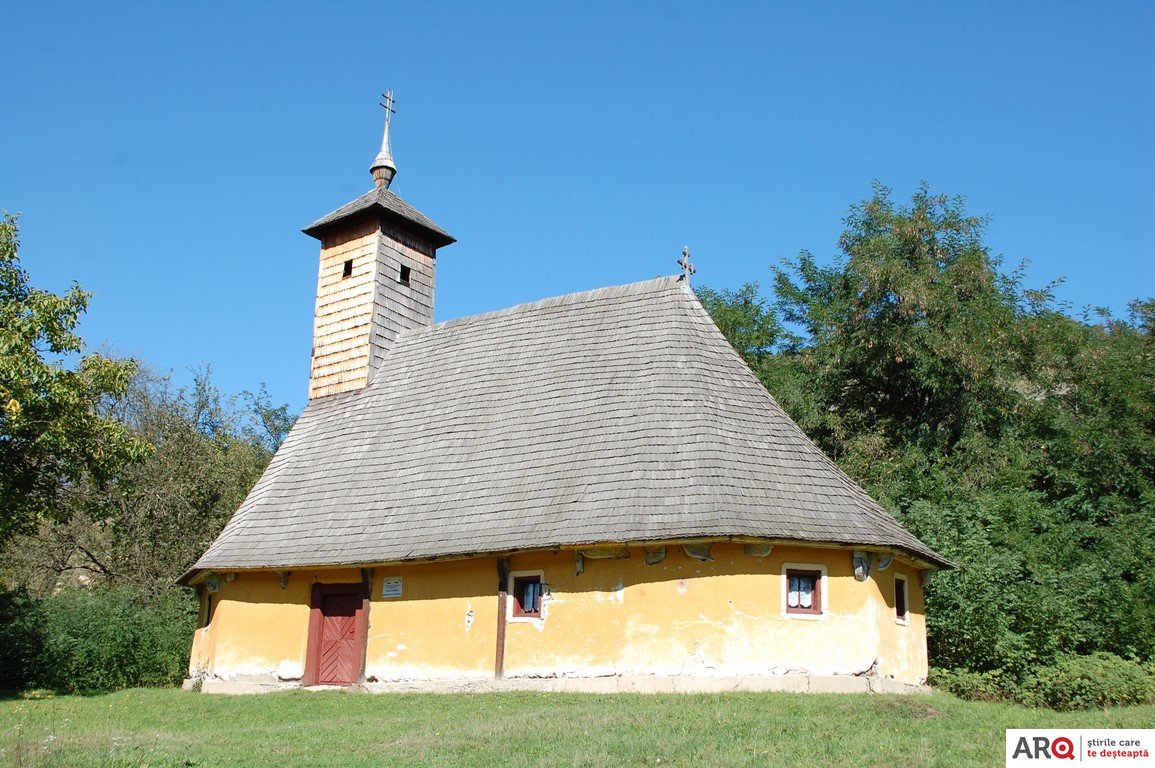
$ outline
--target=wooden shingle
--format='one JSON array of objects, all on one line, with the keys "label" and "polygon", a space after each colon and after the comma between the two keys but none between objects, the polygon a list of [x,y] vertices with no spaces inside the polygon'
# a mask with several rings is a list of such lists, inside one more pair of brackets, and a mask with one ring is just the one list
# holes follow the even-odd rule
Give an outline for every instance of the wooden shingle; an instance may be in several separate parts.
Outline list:
[{"label": "wooden shingle", "polygon": [[636,543],[726,537],[892,548],[934,565],[950,564],[912,535],[812,444],[746,367],[682,279],[671,277],[555,298],[401,333],[367,388],[311,402],[252,492],[186,578],[207,570],[383,563],[603,543]]}]

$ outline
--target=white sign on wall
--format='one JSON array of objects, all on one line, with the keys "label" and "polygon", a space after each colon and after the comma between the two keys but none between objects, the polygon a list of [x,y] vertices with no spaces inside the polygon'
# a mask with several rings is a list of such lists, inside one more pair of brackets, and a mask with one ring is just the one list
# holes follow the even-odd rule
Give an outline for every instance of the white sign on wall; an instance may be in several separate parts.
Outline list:
[{"label": "white sign on wall", "polygon": [[402,597],[403,589],[403,582],[402,577],[389,577],[383,579],[382,598],[397,598]]}]

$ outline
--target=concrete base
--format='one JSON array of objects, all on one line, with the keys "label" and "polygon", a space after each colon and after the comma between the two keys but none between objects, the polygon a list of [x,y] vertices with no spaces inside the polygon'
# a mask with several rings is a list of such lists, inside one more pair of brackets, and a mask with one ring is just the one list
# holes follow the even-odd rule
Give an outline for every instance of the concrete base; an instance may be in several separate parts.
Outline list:
[{"label": "concrete base", "polygon": [[[930,687],[901,682],[892,678],[881,678],[862,675],[825,675],[785,674],[781,675],[728,677],[644,676],[510,678],[499,680],[405,680],[367,683],[347,687],[331,686],[310,686],[303,690],[339,690],[374,693],[470,693],[514,691],[593,693],[714,693],[731,691],[858,694],[871,693],[896,694],[930,694]],[[249,694],[301,689],[300,682],[203,679],[200,685],[201,692],[219,694]],[[196,689],[194,681],[186,680],[183,687],[188,690]]]},{"label": "concrete base", "polygon": [[298,689],[302,686],[298,683],[292,682],[258,682],[233,680],[205,679],[199,680],[187,679],[181,684],[184,690],[198,690],[203,693],[228,694],[236,695],[245,694],[255,694]]}]

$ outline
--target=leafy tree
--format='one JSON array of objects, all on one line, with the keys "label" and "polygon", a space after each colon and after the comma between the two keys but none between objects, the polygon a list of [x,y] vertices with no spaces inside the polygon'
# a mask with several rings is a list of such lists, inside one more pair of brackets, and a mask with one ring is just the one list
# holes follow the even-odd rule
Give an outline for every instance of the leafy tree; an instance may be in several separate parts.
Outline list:
[{"label": "leafy tree", "polygon": [[831,267],[820,267],[809,251],[775,271],[776,302],[786,322],[799,329],[788,349],[803,356],[818,396],[838,406],[824,431],[834,440],[867,430],[879,432],[892,443],[917,442],[929,450],[947,451],[971,434],[998,432],[1002,416],[1019,396],[1016,391],[1018,339],[1014,337],[1019,301],[1017,280],[1003,276],[982,240],[985,219],[965,215],[962,199],[931,194],[925,185],[913,195],[909,208],[893,204],[889,190],[876,183],[874,197],[852,208],[839,243],[841,254]]},{"label": "leafy tree", "polygon": [[[0,546],[15,533],[33,531],[38,520],[65,515],[68,507],[60,502],[69,484],[85,482],[101,485],[128,462],[145,456],[146,446],[132,437],[124,423],[99,412],[103,400],[124,394],[137,368],[132,360],[117,360],[97,353],[81,355],[84,345],[75,330],[91,296],[74,284],[62,297],[32,287],[18,256],[18,229],[16,216],[0,215],[0,468]],[[64,366],[67,359],[75,359],[74,368]]]},{"label": "leafy tree", "polygon": [[83,343],[74,331],[90,297],[76,285],[62,297],[31,288],[17,257],[17,221],[6,216],[0,226],[0,489],[0,582],[8,592],[0,592],[0,686],[42,685],[62,691],[111,689],[142,684],[170,684],[183,676],[197,610],[195,598],[173,582],[210,543],[256,481],[295,420],[286,406],[273,406],[265,388],[236,397],[223,396],[211,383],[208,368],[195,372],[192,387],[176,388],[168,377],[141,370],[135,363],[83,352]]},{"label": "leafy tree", "polygon": [[760,298],[755,284],[736,292],[698,291],[722,330],[792,417],[854,477],[920,537],[961,566],[937,575],[926,592],[931,664],[993,675],[1005,685],[1022,685],[1044,666],[1103,652],[1140,660],[1155,657],[1155,353],[1155,301],[1135,302],[1126,320],[1099,311],[1075,318],[1056,308],[1050,288],[1025,290],[1018,273],[1006,274],[983,242],[984,219],[967,215],[962,198],[947,198],[920,187],[906,206],[893,203],[888,189],[876,184],[872,198],[852,207],[833,264],[824,267],[808,252],[774,270],[774,305]]},{"label": "leafy tree", "polygon": [[69,584],[127,586],[146,596],[163,592],[209,545],[259,477],[293,421],[286,406],[272,407],[263,388],[257,395],[225,396],[212,384],[209,369],[196,370],[192,387],[174,388],[170,378],[141,370],[125,394],[106,405],[106,414],[124,424],[136,439],[150,447],[148,457],[124,467],[104,485],[83,484],[74,488],[68,500],[72,512],[65,520],[44,522],[34,533],[20,538],[1,560],[11,585],[25,588],[35,595],[45,596]]},{"label": "leafy tree", "polygon": [[716,291],[707,287],[696,288],[696,295],[709,313],[718,327],[751,368],[757,370],[773,351],[783,332],[774,313],[759,292],[760,286],[755,282],[746,284],[736,291],[726,290]]},{"label": "leafy tree", "polygon": [[296,420],[296,416],[290,413],[288,403],[275,407],[265,385],[263,382],[256,393],[246,391],[241,394],[241,399],[245,404],[248,418],[242,431],[249,442],[263,447],[270,455],[276,451],[287,436]]}]

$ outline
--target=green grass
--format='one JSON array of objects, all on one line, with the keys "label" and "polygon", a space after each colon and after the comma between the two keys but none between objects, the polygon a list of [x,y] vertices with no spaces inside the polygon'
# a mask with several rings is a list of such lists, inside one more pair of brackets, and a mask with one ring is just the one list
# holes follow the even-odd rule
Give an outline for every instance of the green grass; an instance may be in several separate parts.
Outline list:
[{"label": "green grass", "polygon": [[1059,713],[998,704],[965,702],[945,694],[912,697],[767,694],[667,695],[610,695],[530,693],[356,695],[339,692],[301,692],[235,697],[196,694],[174,690],[139,689],[92,697],[13,698],[1,701],[0,766],[277,766],[503,766],[854,766],[986,766],[1002,764],[1005,727],[1155,728],[1155,705],[1076,713]]}]

